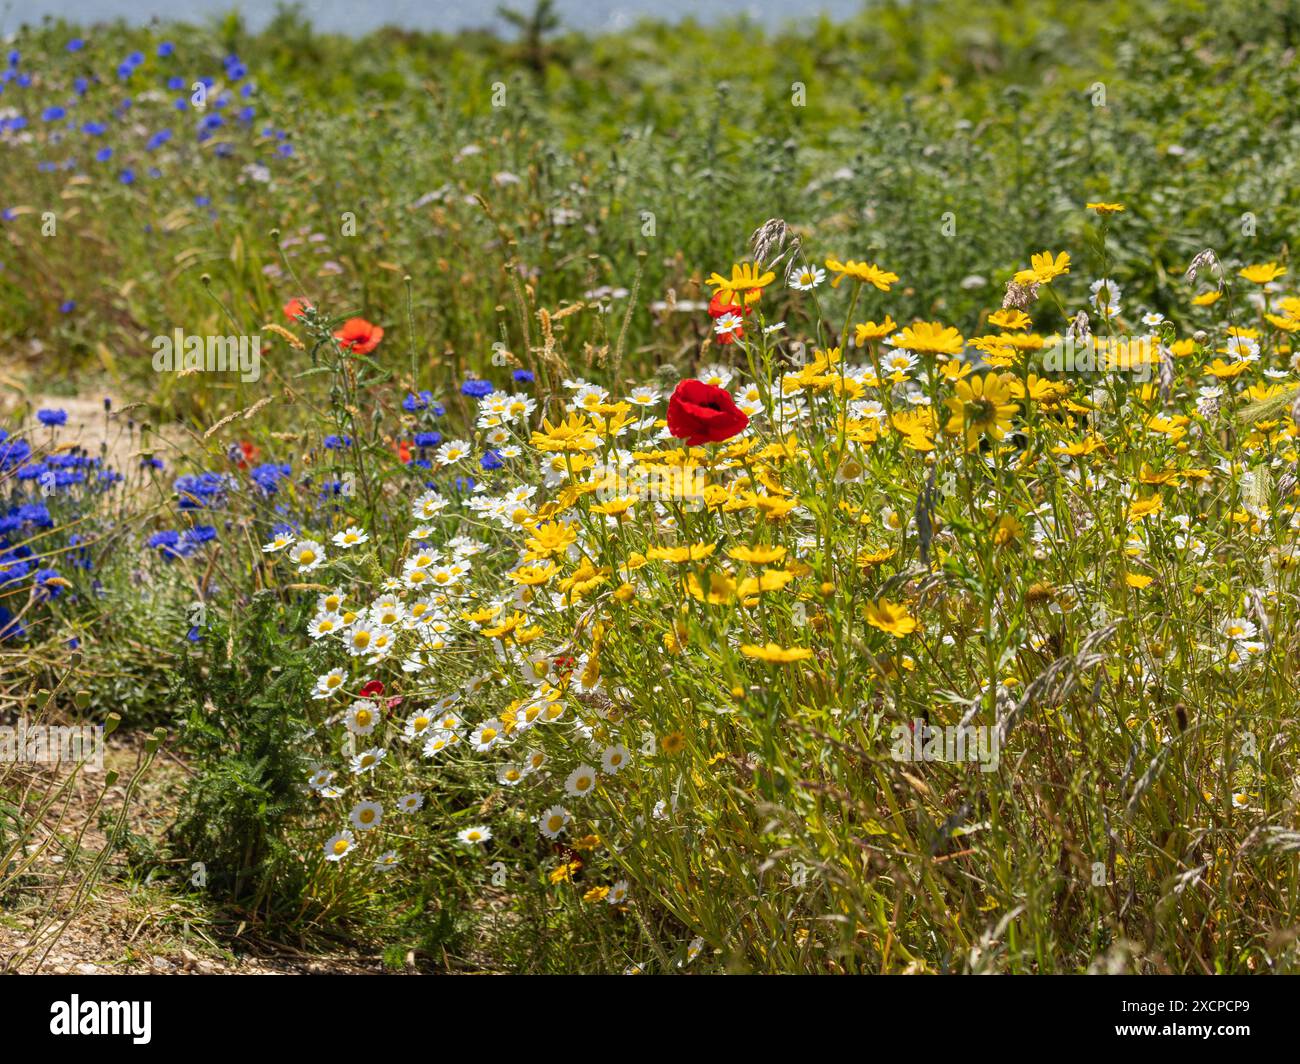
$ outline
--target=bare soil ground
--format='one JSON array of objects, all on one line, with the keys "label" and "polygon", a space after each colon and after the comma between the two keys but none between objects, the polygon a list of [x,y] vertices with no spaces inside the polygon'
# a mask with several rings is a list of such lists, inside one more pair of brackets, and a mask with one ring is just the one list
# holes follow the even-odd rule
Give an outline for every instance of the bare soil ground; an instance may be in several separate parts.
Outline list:
[{"label": "bare soil ground", "polygon": [[[119,772],[117,783],[107,789],[99,813],[93,808],[105,782],[103,773],[82,773],[71,788],[66,809],[61,803],[46,816],[46,831],[57,832],[65,845],[48,847],[32,870],[37,886],[22,893],[14,907],[0,907],[0,969],[28,973],[112,974],[117,973],[222,974],[363,974],[383,971],[378,956],[308,953],[258,939],[255,932],[206,907],[200,893],[178,890],[174,884],[184,877],[170,877],[168,882],[147,882],[132,874],[121,859],[114,859],[82,905],[70,906],[80,874],[71,875],[64,887],[58,885],[65,860],[78,862],[77,874],[107,840],[102,826],[117,820],[127,796],[127,785],[142,753],[143,735],[110,736],[105,756],[105,770]],[[188,769],[164,747],[142,780],[128,813],[128,831],[144,840],[156,843],[169,822]],[[80,855],[71,854],[65,842],[88,822]],[[43,915],[47,908],[59,917],[51,923]]]}]

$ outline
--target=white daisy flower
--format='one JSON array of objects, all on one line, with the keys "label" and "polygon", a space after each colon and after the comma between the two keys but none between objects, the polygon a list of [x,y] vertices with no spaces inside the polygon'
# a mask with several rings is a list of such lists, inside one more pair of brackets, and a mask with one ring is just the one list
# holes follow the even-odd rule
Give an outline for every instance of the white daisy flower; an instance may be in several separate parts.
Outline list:
[{"label": "white daisy flower", "polygon": [[539,820],[539,829],[542,835],[549,839],[555,839],[565,831],[570,820],[570,815],[564,807],[559,805],[554,805],[543,812]]},{"label": "white daisy flower", "polygon": [[310,637],[317,640],[330,635],[337,635],[345,629],[346,625],[341,615],[336,613],[318,613],[308,625],[308,633]]},{"label": "white daisy flower", "polygon": [[423,794],[418,792],[414,792],[401,796],[397,801],[397,805],[399,812],[406,814],[412,814],[420,810],[423,806],[425,799]]},{"label": "white daisy flower", "polygon": [[435,453],[435,458],[439,465],[446,466],[462,460],[469,456],[471,452],[471,446],[468,441],[456,439],[447,441],[441,445]]},{"label": "white daisy flower", "polygon": [[596,783],[597,773],[594,767],[583,764],[570,773],[565,782],[565,790],[571,796],[577,797],[586,795],[592,791]]},{"label": "white daisy flower", "polygon": [[807,291],[815,289],[825,280],[825,271],[817,267],[808,265],[792,273],[789,282],[791,288],[801,291]]},{"label": "white daisy flower", "polygon": [[350,810],[349,817],[354,827],[361,831],[366,831],[378,826],[382,820],[382,806],[378,803],[371,801],[361,801]]},{"label": "white daisy flower", "polygon": [[362,736],[371,734],[382,718],[379,704],[371,700],[365,699],[355,701],[348,707],[345,717],[345,725],[348,731],[355,735]]},{"label": "white daisy flower", "polygon": [[335,862],[339,861],[355,848],[355,837],[351,831],[343,830],[330,838],[324,845],[324,850],[327,860]]},{"label": "white daisy flower", "polygon": [[624,745],[610,745],[603,751],[601,761],[602,770],[607,774],[613,775],[625,768],[630,758],[630,752]]},{"label": "white daisy flower", "polygon": [[318,767],[309,779],[309,786],[314,790],[319,791],[324,789],[332,783],[336,775],[334,772],[323,767]]},{"label": "white daisy flower", "polygon": [[656,405],[662,398],[661,392],[650,386],[639,386],[632,389],[626,400],[633,405],[646,407]]},{"label": "white daisy flower", "polygon": [[403,735],[409,741],[423,736],[433,726],[433,717],[426,711],[417,711],[407,718],[404,728]]},{"label": "white daisy flower", "polygon": [[350,760],[349,765],[351,772],[355,775],[359,775],[365,772],[373,772],[385,757],[387,752],[383,747],[372,747],[353,756]]},{"label": "white daisy flower", "polygon": [[490,749],[504,737],[504,727],[501,721],[496,718],[490,718],[477,726],[471,733],[470,742],[477,752],[484,752]]},{"label": "white daisy flower", "polygon": [[715,320],[714,327],[715,332],[721,335],[731,334],[743,328],[744,322],[743,317],[735,313],[729,312],[721,315]]},{"label": "white daisy flower", "polygon": [[302,573],[313,571],[326,561],[324,549],[320,543],[313,540],[303,540],[293,545],[289,552],[289,556],[292,562],[297,565],[297,572]]},{"label": "white daisy flower", "polygon": [[[449,505],[448,498],[431,489],[418,497],[412,505],[412,516],[418,521],[429,521]],[[418,529],[415,531],[426,532],[429,530]],[[425,539],[428,535],[423,535],[417,538]],[[415,539],[415,532],[411,535]]]},{"label": "white daisy flower", "polygon": [[349,653],[353,656],[359,656],[370,653],[378,626],[359,620],[346,632],[345,639]]},{"label": "white daisy flower", "polygon": [[350,525],[345,529],[332,537],[332,542],[339,547],[346,549],[369,542],[369,536],[365,531],[354,525]]},{"label": "white daisy flower", "polygon": [[461,738],[456,733],[438,730],[432,733],[426,741],[422,749],[423,757],[433,757],[443,752],[449,747],[459,742]]},{"label": "white daisy flower", "polygon": [[513,786],[518,785],[522,781],[526,774],[525,770],[519,766],[514,764],[508,764],[501,767],[498,772],[497,777],[498,783],[504,786]]}]

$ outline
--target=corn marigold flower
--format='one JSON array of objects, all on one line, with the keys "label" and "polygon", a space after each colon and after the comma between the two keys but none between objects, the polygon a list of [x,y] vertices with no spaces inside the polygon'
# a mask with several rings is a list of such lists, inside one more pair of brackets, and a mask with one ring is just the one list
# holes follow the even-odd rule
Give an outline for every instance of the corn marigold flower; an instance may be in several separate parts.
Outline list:
[{"label": "corn marigold flower", "polygon": [[1028,329],[1032,323],[1031,317],[1022,311],[1014,308],[1002,308],[990,314],[988,321],[990,325],[999,329],[1016,331]]},{"label": "corn marigold flower", "polygon": [[716,543],[701,543],[672,547],[652,547],[646,553],[646,557],[652,561],[666,561],[680,564],[689,562],[702,560],[711,556],[716,549]]},{"label": "corn marigold flower", "polygon": [[1011,391],[1007,381],[1000,375],[989,373],[956,382],[956,394],[945,401],[950,415],[945,430],[952,434],[964,434],[966,449],[973,450],[977,447],[981,436],[986,436],[992,441],[1000,441],[1005,437],[1018,406],[1010,401]]},{"label": "corn marigold flower", "polygon": [[765,646],[753,644],[743,644],[740,649],[742,653],[747,657],[770,663],[785,664],[813,658],[813,652],[810,648],[794,647],[785,648],[775,643],[768,642]]},{"label": "corn marigold flower", "polygon": [[762,545],[755,546],[739,546],[731,548],[727,551],[728,556],[735,560],[758,565],[764,565],[779,562],[784,558],[787,552],[786,547],[779,545],[770,546]]},{"label": "corn marigold flower", "polygon": [[733,264],[729,280],[715,272],[705,281],[714,291],[714,298],[729,303],[751,304],[757,302],[761,297],[763,289],[775,281],[776,275],[772,271],[762,272],[755,263]]},{"label": "corn marigold flower", "polygon": [[659,745],[660,749],[666,754],[671,756],[681,752],[685,747],[686,743],[685,736],[679,731],[675,731],[666,735],[660,740]]},{"label": "corn marigold flower", "polygon": [[868,603],[865,608],[865,615],[868,624],[895,638],[901,638],[915,631],[918,623],[903,606],[882,598],[874,602]]},{"label": "corn marigold flower", "polygon": [[937,322],[917,322],[903,329],[894,340],[896,346],[915,353],[930,354],[959,355],[963,349],[964,341],[957,329]]},{"label": "corn marigold flower", "polygon": [[899,276],[874,264],[849,259],[845,261],[827,259],[825,266],[835,274],[831,283],[832,287],[838,287],[839,283],[846,277],[868,284],[883,292],[888,292],[893,284],[899,281]]},{"label": "corn marigold flower", "polygon": [[1069,272],[1071,258],[1067,252],[1062,252],[1054,256],[1049,250],[1031,256],[1031,267],[1016,273],[1014,279],[1016,283],[1022,286],[1048,284],[1057,277]]},{"label": "corn marigold flower", "polygon": [[1163,508],[1163,503],[1160,495],[1153,495],[1135,500],[1129,505],[1127,513],[1127,520],[1131,523],[1139,521],[1152,514],[1160,512]]},{"label": "corn marigold flower", "polygon": [[1265,264],[1248,266],[1239,271],[1239,276],[1250,282],[1262,285],[1267,284],[1286,274],[1288,271],[1273,261]]},{"label": "corn marigold flower", "polygon": [[880,322],[869,321],[855,325],[855,343],[860,347],[872,342],[878,342],[897,332],[898,324],[887,314]]}]

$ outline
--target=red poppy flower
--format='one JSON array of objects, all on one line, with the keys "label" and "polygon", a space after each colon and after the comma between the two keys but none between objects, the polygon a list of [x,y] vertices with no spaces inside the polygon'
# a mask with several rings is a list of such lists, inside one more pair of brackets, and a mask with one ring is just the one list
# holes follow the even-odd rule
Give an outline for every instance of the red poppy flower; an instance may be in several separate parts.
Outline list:
[{"label": "red poppy flower", "polygon": [[344,350],[359,354],[366,354],[374,350],[383,338],[384,330],[362,318],[351,318],[344,322],[341,328],[335,332],[334,336]]},{"label": "red poppy flower", "polygon": [[385,687],[382,681],[374,680],[364,685],[361,689],[360,693],[362,697],[369,698],[384,694]]},{"label": "red poppy flower", "polygon": [[412,444],[411,441],[401,440],[396,443],[396,449],[399,460],[402,464],[409,464],[412,459],[411,448]]},{"label": "red poppy flower", "polygon": [[295,297],[284,304],[283,309],[284,314],[291,320],[298,321],[303,317],[306,310],[312,309],[312,305],[304,300]]},{"label": "red poppy flower", "polygon": [[240,456],[236,461],[237,468],[244,470],[248,469],[250,464],[260,455],[260,449],[249,441],[245,440],[238,444]]},{"label": "red poppy flower", "polygon": [[747,427],[749,419],[736,405],[732,397],[726,390],[695,379],[687,379],[679,383],[670,399],[667,414],[668,427],[673,436],[685,440],[687,446],[695,446],[707,442],[720,442],[735,436]]},{"label": "red poppy flower", "polygon": [[714,295],[709,302],[708,313],[712,318],[717,319],[723,315],[729,313],[747,316],[751,313],[752,307],[723,301],[718,295]]}]

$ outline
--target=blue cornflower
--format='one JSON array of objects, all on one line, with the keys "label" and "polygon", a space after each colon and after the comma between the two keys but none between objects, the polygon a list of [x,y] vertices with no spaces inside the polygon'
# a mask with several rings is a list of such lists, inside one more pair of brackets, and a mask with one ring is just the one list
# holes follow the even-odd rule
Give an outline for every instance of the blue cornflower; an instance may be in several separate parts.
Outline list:
[{"label": "blue cornflower", "polygon": [[31,524],[39,528],[53,527],[54,522],[47,507],[42,504],[26,504],[17,508],[16,514],[23,522]]},{"label": "blue cornflower", "polygon": [[490,381],[479,379],[469,379],[462,383],[461,390],[462,394],[472,398],[482,398],[490,394],[494,391],[494,387]]},{"label": "blue cornflower", "polygon": [[250,478],[268,495],[274,494],[277,490],[279,482],[291,475],[291,466],[286,463],[264,463],[249,471]]},{"label": "blue cornflower", "polygon": [[11,611],[0,605],[0,641],[13,639],[22,640],[26,635],[26,628],[21,622],[14,619]]},{"label": "blue cornflower", "polygon": [[38,598],[45,599],[59,598],[64,589],[56,584],[50,582],[62,579],[58,570],[51,568],[37,570],[33,577],[33,584],[37,591]]},{"label": "blue cornflower", "polygon": [[21,439],[15,439],[0,443],[0,470],[19,467],[31,456],[32,450],[30,444]]},{"label": "blue cornflower", "polygon": [[215,539],[217,535],[216,528],[211,525],[196,525],[185,532],[183,538],[184,545],[188,547],[197,546]]}]

